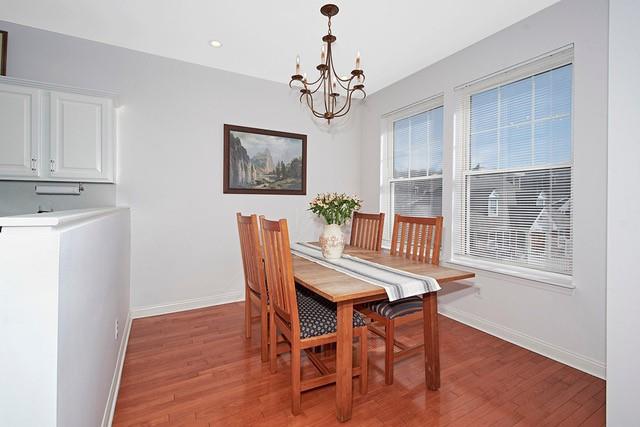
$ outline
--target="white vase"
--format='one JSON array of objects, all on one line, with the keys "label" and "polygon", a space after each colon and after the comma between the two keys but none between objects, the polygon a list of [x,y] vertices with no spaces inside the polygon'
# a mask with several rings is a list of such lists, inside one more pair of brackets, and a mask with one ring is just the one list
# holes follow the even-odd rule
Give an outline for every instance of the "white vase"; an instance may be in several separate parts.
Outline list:
[{"label": "white vase", "polygon": [[326,224],[320,238],[320,244],[322,251],[324,257],[328,259],[337,259],[341,257],[343,252],[345,243],[344,239],[344,235],[340,226],[336,224]]}]

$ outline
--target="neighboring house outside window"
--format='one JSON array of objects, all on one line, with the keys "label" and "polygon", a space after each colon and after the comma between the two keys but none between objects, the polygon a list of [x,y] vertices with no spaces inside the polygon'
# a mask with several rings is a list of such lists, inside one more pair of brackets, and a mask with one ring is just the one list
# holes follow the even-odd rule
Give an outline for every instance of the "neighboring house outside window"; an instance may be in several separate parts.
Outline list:
[{"label": "neighboring house outside window", "polygon": [[383,117],[383,146],[381,206],[387,217],[385,224],[384,242],[388,244],[395,214],[414,216],[436,216],[442,214],[442,173],[443,117],[442,97],[438,97]]},{"label": "neighboring house outside window", "polygon": [[488,205],[487,209],[488,211],[488,216],[491,217],[497,217],[498,215],[498,195],[495,189],[489,194],[487,203]]},{"label": "neighboring house outside window", "polygon": [[557,54],[459,89],[461,101],[458,117],[462,118],[458,132],[454,204],[454,220],[453,259],[473,264],[474,260],[553,274],[571,276],[572,272],[572,64],[572,50],[568,49]]}]

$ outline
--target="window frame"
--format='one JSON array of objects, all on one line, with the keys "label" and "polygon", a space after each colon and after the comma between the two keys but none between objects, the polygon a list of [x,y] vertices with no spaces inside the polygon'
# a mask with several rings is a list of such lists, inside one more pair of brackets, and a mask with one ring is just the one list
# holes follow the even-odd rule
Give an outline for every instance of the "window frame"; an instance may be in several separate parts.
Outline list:
[{"label": "window frame", "polygon": [[[461,251],[463,238],[470,234],[470,224],[468,220],[470,213],[470,188],[466,183],[469,176],[501,173],[570,168],[572,200],[575,194],[574,161],[575,70],[573,44],[509,68],[462,85],[454,89],[458,105],[455,113],[454,138],[454,152],[453,161],[454,165],[453,206],[453,223],[451,229],[451,247],[449,263],[541,282],[569,289],[575,288],[573,278],[574,273],[573,268],[571,274],[565,274],[512,264],[490,259],[469,255],[470,238],[466,238],[466,247]],[[470,144],[471,130],[470,123],[472,95],[480,93],[546,72],[572,63],[571,99],[572,107],[569,115],[571,134],[571,153],[569,162],[550,165],[495,169],[476,171],[470,169]],[[571,212],[571,225],[572,245],[574,245],[575,214]],[[572,266],[575,259],[572,250],[571,260]]]},{"label": "window frame", "polygon": [[[382,245],[385,249],[390,247],[394,210],[393,195],[391,189],[392,183],[399,182],[425,181],[435,179],[439,179],[443,180],[444,174],[444,170],[439,174],[402,178],[393,178],[394,156],[393,157],[394,128],[394,123],[401,120],[433,110],[440,107],[444,108],[444,97],[442,92],[429,98],[422,100],[403,108],[384,114],[381,120],[381,126],[382,132],[381,139],[380,190],[380,210],[385,213],[386,220],[384,225],[383,240]],[[443,136],[442,148],[443,156],[443,170],[444,168],[444,134]],[[443,113],[443,133],[444,131],[444,115]]]}]

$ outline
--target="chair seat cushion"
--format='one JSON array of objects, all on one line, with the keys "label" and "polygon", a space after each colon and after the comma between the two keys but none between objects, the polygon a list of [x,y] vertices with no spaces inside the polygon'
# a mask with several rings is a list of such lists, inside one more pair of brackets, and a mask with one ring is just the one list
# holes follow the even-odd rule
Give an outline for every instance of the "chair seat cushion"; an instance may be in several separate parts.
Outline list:
[{"label": "chair seat cushion", "polygon": [[[329,301],[311,292],[304,289],[297,289],[297,297],[300,326],[300,335],[301,339],[333,333],[337,331],[337,321],[336,304]],[[357,327],[366,326],[365,319],[363,315],[356,311],[353,311],[353,327]]]},{"label": "chair seat cushion", "polygon": [[383,317],[391,319],[412,314],[418,312],[422,312],[422,297],[417,296],[397,300],[392,302],[388,301],[383,301],[372,303],[369,307],[372,311]]}]

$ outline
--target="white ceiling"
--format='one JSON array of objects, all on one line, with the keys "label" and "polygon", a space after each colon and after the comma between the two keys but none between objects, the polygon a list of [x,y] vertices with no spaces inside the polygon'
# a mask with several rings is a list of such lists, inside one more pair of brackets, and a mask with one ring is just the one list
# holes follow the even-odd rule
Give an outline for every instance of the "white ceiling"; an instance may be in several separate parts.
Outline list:
[{"label": "white ceiling", "polygon": [[[0,19],[105,43],[270,80],[287,83],[294,70],[296,54],[300,54],[304,71],[312,76],[320,56],[321,38],[326,32],[326,18],[318,12],[325,1],[317,0],[22,0],[0,0]],[[338,37],[333,51],[337,70],[341,74],[347,74],[353,67],[356,50],[360,50],[369,93],[380,89],[518,21],[558,1],[554,0],[346,0],[336,2],[341,9],[339,14],[333,18],[333,34]],[[207,42],[212,39],[222,40],[223,48],[212,49]]]}]

